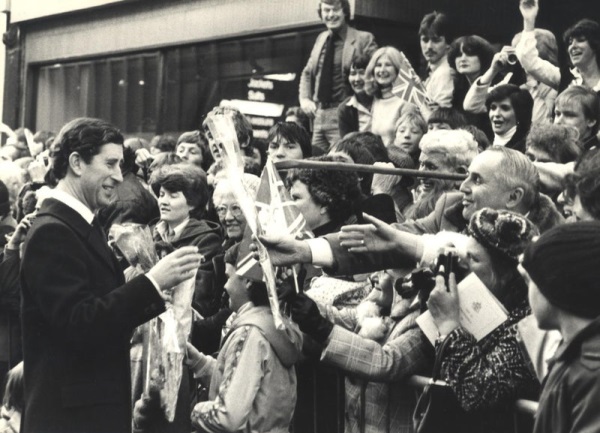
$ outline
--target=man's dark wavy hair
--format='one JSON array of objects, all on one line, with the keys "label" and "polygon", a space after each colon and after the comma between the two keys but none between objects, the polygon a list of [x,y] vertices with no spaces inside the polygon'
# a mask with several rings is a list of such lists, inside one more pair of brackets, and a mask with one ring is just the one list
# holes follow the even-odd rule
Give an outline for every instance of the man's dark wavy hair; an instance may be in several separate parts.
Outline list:
[{"label": "man's dark wavy hair", "polygon": [[60,131],[54,141],[54,162],[51,170],[55,178],[59,180],[65,177],[67,173],[69,164],[69,157],[72,153],[77,152],[86,164],[90,163],[94,155],[98,154],[102,146],[109,143],[123,145],[124,138],[120,131],[113,125],[101,119],[89,118],[77,118],[67,123]]}]

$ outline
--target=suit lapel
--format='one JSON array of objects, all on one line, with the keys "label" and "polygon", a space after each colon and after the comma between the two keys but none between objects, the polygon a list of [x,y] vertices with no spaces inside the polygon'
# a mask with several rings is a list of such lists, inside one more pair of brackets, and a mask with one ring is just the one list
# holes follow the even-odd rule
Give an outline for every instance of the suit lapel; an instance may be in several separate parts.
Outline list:
[{"label": "suit lapel", "polygon": [[342,67],[345,76],[346,76],[350,68],[354,53],[355,46],[356,40],[356,31],[353,27],[348,27],[342,55]]},{"label": "suit lapel", "polygon": [[320,33],[315,42],[312,53],[313,57],[313,63],[314,67],[313,71],[313,75],[316,80],[317,76],[319,59],[328,35],[328,31]]},{"label": "suit lapel", "polygon": [[67,205],[56,199],[49,198],[44,201],[38,215],[48,214],[53,216],[69,226],[83,241],[89,245],[91,251],[111,270],[118,275],[122,273],[115,265],[114,256],[107,243],[99,231],[86,222],[81,215]]}]

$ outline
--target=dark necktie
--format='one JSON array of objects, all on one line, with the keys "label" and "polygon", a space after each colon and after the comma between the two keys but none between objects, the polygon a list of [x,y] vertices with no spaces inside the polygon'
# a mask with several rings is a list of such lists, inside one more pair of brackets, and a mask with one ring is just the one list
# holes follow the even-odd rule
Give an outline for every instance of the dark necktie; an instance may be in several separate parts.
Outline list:
[{"label": "dark necktie", "polygon": [[96,216],[95,215],[92,221],[92,226],[95,231],[99,234],[105,243],[106,243],[108,238],[107,237],[106,233],[100,222]]},{"label": "dark necktie", "polygon": [[334,53],[335,49],[334,44],[334,35],[332,32],[328,37],[325,46],[325,51],[319,83],[317,98],[322,103],[328,103],[332,102],[333,73],[334,61]]}]

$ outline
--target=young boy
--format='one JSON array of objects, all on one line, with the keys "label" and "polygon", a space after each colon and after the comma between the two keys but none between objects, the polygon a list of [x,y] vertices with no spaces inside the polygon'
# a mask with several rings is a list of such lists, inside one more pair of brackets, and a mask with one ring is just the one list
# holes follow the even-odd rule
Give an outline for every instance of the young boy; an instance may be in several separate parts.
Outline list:
[{"label": "young boy", "polygon": [[519,269],[528,284],[530,305],[540,328],[544,330],[558,329],[561,333],[563,340],[551,362],[540,400],[533,433],[598,431],[600,427],[600,413],[598,406],[600,395],[600,221],[586,221],[558,226],[546,232],[526,250]]},{"label": "young boy", "polygon": [[198,403],[192,411],[192,425],[204,431],[217,432],[259,431],[264,432],[287,432],[291,421],[296,401],[296,376],[294,366],[300,354],[302,343],[302,336],[296,325],[284,318],[285,331],[276,330],[271,312],[265,284],[248,281],[236,274],[236,264],[239,252],[239,243],[228,250],[225,256],[227,281],[225,288],[229,296],[230,308],[237,313],[223,339],[222,346],[217,359],[200,353],[193,346],[188,344],[188,363],[195,376],[209,389],[209,401]]}]

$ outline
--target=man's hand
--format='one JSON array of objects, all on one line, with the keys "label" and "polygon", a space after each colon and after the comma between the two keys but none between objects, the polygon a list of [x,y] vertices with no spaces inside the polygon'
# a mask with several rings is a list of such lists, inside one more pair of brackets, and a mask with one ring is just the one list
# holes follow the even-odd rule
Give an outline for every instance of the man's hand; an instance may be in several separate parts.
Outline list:
[{"label": "man's hand", "polygon": [[[259,239],[266,248],[273,265],[276,266],[287,266],[295,264],[311,263],[312,259],[312,255],[307,242],[302,240],[297,240],[291,235],[276,235],[278,234],[268,235],[260,235]],[[258,245],[252,243],[249,248],[255,253],[255,259],[259,261],[258,252]]]},{"label": "man's hand", "polygon": [[309,99],[301,99],[300,101],[300,105],[302,109],[309,117],[313,117],[314,118],[316,113],[317,107],[314,101],[313,101]]},{"label": "man's hand", "polygon": [[13,250],[19,250],[20,246],[25,239],[26,235],[31,227],[32,224],[36,217],[36,213],[34,212],[24,216],[17,226],[14,232],[10,238],[7,244],[7,248]]},{"label": "man's hand", "polygon": [[397,230],[390,225],[370,215],[363,213],[364,219],[371,224],[356,224],[343,226],[339,235],[341,246],[347,248],[349,252],[357,253],[376,252],[388,252],[399,248],[402,242],[400,238],[402,233]]},{"label": "man's hand", "polygon": [[142,431],[149,429],[157,423],[164,419],[164,416],[160,404],[160,391],[156,383],[150,383],[148,394],[143,394],[140,399],[136,401],[133,411],[133,423],[135,430]]},{"label": "man's hand", "polygon": [[[439,274],[436,277],[436,285],[428,298],[427,305],[437,327],[440,335],[447,335],[455,329],[460,326],[460,314],[459,299],[457,289],[455,274],[450,273],[447,289],[443,275]],[[439,270],[443,273],[443,267]]]},{"label": "man's hand", "polygon": [[194,246],[188,246],[180,248],[169,254],[159,261],[148,273],[157,283],[162,291],[167,291],[177,285],[193,276],[204,259],[202,255],[198,253],[198,249]]}]

